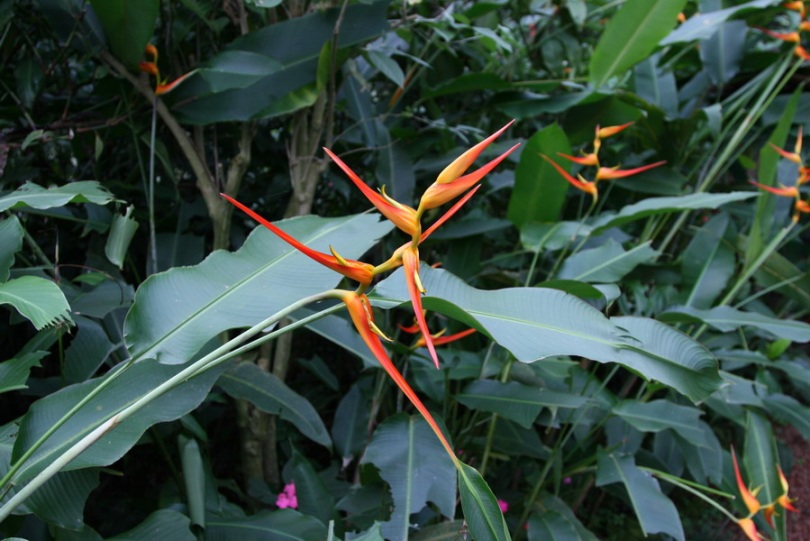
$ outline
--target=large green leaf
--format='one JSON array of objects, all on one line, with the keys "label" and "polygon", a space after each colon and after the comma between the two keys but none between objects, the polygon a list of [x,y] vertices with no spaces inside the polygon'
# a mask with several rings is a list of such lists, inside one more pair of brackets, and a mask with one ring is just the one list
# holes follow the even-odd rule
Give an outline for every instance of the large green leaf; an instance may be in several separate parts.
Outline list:
[{"label": "large green leaf", "polygon": [[9,277],[10,269],[14,262],[15,255],[22,247],[23,236],[24,232],[18,218],[13,215],[0,221],[0,282],[6,281]]},{"label": "large green leaf", "polygon": [[[659,322],[642,318],[605,318],[603,314],[578,298],[560,291],[542,288],[511,288],[489,291],[472,288],[448,272],[423,266],[420,271],[422,282],[431,296],[422,299],[425,309],[439,311],[485,333],[523,362],[532,362],[540,358],[556,355],[577,355],[601,362],[617,362],[637,372],[647,379],[655,379],[679,391],[694,401],[704,400],[722,384],[715,359],[704,347],[687,336]],[[385,307],[399,306],[409,300],[401,270],[379,284],[374,293],[376,304]]]},{"label": "large green leaf", "polygon": [[507,541],[511,539],[506,523],[496,498],[479,472],[463,462],[458,463],[459,490],[462,507],[469,531],[475,541]]},{"label": "large green leaf", "polygon": [[699,310],[694,308],[680,307],[671,307],[666,313],[661,315],[662,319],[669,321],[696,321],[705,323],[722,332],[730,332],[745,326],[749,326],[766,331],[779,338],[784,338],[795,342],[804,343],[810,341],[810,324],[796,320],[776,318],[753,312],[746,312],[726,306],[720,306],[706,310]]},{"label": "large green leaf", "polygon": [[617,362],[634,370],[647,379],[655,379],[675,389],[696,403],[705,400],[725,384],[718,371],[717,360],[703,345],[684,334],[658,321],[637,317],[615,317],[610,320],[627,332],[627,346],[621,350]]},{"label": "large green leaf", "polygon": [[658,256],[658,252],[650,247],[650,242],[642,243],[627,251],[618,243],[610,239],[606,243],[599,247],[583,250],[567,258],[562,267],[557,278],[574,280],[592,283],[618,282],[623,277],[639,265],[651,262]]},{"label": "large green leaf", "polygon": [[152,513],[136,527],[126,532],[107,539],[106,541],[142,541],[150,539],[163,539],[175,541],[193,541],[198,538],[190,531],[190,522],[188,517],[176,511],[169,509],[161,509]]},{"label": "large green leaf", "polygon": [[332,519],[335,511],[335,502],[328,490],[323,480],[318,474],[312,464],[300,453],[295,451],[291,460],[285,470],[293,477],[298,505],[297,509],[306,515],[315,517],[325,525]]},{"label": "large green leaf", "polygon": [[681,258],[681,272],[684,287],[689,293],[683,304],[687,306],[693,306],[697,308],[709,308],[726,287],[735,270],[735,262],[734,251],[723,239],[729,230],[729,218],[727,213],[721,213],[711,218],[695,235],[683,252]]},{"label": "large green leaf", "polygon": [[759,270],[754,276],[759,284],[766,287],[777,286],[776,290],[794,300],[799,302],[806,308],[810,308],[810,274],[798,267],[789,259],[776,252],[772,252]]},{"label": "large green leaf", "polygon": [[[47,523],[71,530],[82,529],[84,506],[89,495],[99,484],[99,469],[88,469],[80,471],[60,472],[45,483],[14,511],[14,514],[34,514]],[[0,428],[0,474],[9,470],[14,443],[18,433],[18,426],[16,420]],[[0,505],[13,497],[22,485],[16,485],[0,499]]]},{"label": "large green leaf", "polygon": [[567,162],[558,156],[558,153],[571,154],[571,146],[565,133],[559,125],[554,123],[537,132],[523,145],[519,163],[515,172],[515,182],[508,206],[507,217],[517,228],[531,222],[557,221],[559,217],[569,186],[566,182],[541,155],[545,155],[567,168]]},{"label": "large green leaf", "polygon": [[328,432],[314,407],[303,397],[291,389],[273,374],[263,371],[253,363],[245,362],[234,366],[219,379],[218,384],[230,395],[236,398],[247,400],[263,411],[278,415],[295,426],[306,436],[316,442],[327,447],[332,447]]},{"label": "large green leaf", "polygon": [[748,11],[756,11],[763,8],[779,4],[783,0],[753,0],[731,7],[706,13],[696,13],[661,41],[660,45],[664,46],[691,41],[708,39],[716,32],[721,24],[730,18]]},{"label": "large green leaf", "polygon": [[102,25],[112,53],[130,68],[135,68],[143,55],[145,47],[153,33],[159,12],[159,0],[89,0]]},{"label": "large green leaf", "polygon": [[669,498],[662,493],[657,480],[637,467],[632,456],[621,456],[604,452],[600,449],[598,455],[598,462],[596,478],[596,485],[600,487],[615,483],[622,483],[626,489],[629,500],[639,521],[642,531],[645,536],[651,533],[665,533],[680,541],[685,541],[683,528],[675,506]]},{"label": "large green leaf", "polygon": [[527,537],[529,541],[577,541],[581,539],[575,527],[562,515],[554,511],[548,511],[538,515],[534,515],[529,519],[527,529]]},{"label": "large green leaf", "polygon": [[609,22],[597,45],[591,58],[589,80],[596,89],[606,84],[611,77],[620,76],[634,65],[648,56],[677,23],[677,16],[682,10],[688,0],[670,0],[662,2],[651,2],[647,0],[628,0]]},{"label": "large green leaf", "polygon": [[404,414],[397,414],[386,419],[375,431],[361,462],[374,464],[380,471],[380,476],[390,485],[394,506],[390,520],[382,524],[382,531],[386,538],[395,541],[407,540],[411,521],[411,514],[420,512],[431,500],[445,517],[453,517],[455,509],[455,473],[453,464],[441,444],[425,421],[419,416],[408,416]]},{"label": "large green leaf", "polygon": [[[570,507],[562,499],[548,494],[535,506],[542,509],[542,514],[532,516],[529,521],[528,530],[529,541],[543,541],[550,538],[542,537],[549,530],[559,538],[574,541],[597,541],[596,537],[584,527]],[[536,519],[542,521],[544,528],[532,527],[532,522]],[[573,537],[559,537],[572,532]],[[544,519],[547,513],[553,517],[549,520]]]},{"label": "large green leaf", "polygon": [[613,407],[612,412],[637,429],[644,432],[658,432],[669,429],[674,431],[688,441],[695,445],[701,446],[705,445],[705,439],[702,431],[698,423],[699,418],[703,413],[700,409],[679,405],[667,400],[662,399],[648,402],[641,402],[634,400],[624,400]]},{"label": "large green leaf", "polygon": [[776,446],[776,442],[770,421],[763,415],[752,410],[746,410],[745,442],[743,463],[745,464],[745,482],[749,487],[759,487],[758,499],[763,502],[773,502],[782,494],[781,485],[778,477],[777,466],[779,462]]},{"label": "large green leaf", "polygon": [[[45,443],[26,461],[15,478],[22,482],[32,477],[101,424],[181,370],[179,366],[162,365],[150,359],[123,369],[127,370],[94,397],[51,435]],[[197,407],[205,398],[226,365],[221,365],[190,379],[155,399],[139,411],[109,431],[67,466],[66,470],[109,465],[123,456],[140,438],[149,427],[157,423],[177,419]],[[104,379],[100,378],[66,387],[35,402],[24,417],[14,446],[13,460],[17,461],[26,450]]]},{"label": "large green leaf", "polygon": [[63,206],[69,203],[93,203],[103,205],[115,200],[110,192],[96,181],[79,181],[59,186],[50,187],[46,189],[36,184],[28,182],[15,191],[0,197],[0,212],[10,208],[21,209],[28,207],[39,209],[45,209]]},{"label": "large green leaf", "polygon": [[757,196],[758,192],[733,192],[716,194],[704,193],[698,193],[674,197],[666,197],[648,198],[623,208],[616,214],[604,214],[592,224],[594,236],[609,228],[618,226],[653,215],[664,214],[687,210],[706,209],[715,209],[723,205]]},{"label": "large green leaf", "polygon": [[[236,253],[215,252],[197,266],[173,269],[150,277],[138,289],[134,303],[125,321],[125,337],[128,349],[135,358],[151,357],[165,363],[182,363],[187,361],[208,341],[227,329],[252,326],[302,298],[334,287],[342,277],[311,260],[262,227],[255,230]],[[344,218],[327,219],[310,216],[282,221],[279,226],[303,243],[316,250],[327,252],[331,245],[346,258],[358,258],[392,227],[389,222],[380,222],[376,215],[357,215]]]},{"label": "large green leaf", "polygon": [[361,452],[365,445],[369,414],[368,400],[364,399],[359,386],[356,382],[341,399],[337,407],[332,427],[332,436],[336,452],[345,460],[350,459]]},{"label": "large green leaf", "polygon": [[71,322],[72,320],[68,312],[70,307],[63,293],[54,282],[38,276],[22,276],[0,284],[0,304],[10,304],[32,323],[37,330],[53,325]]},{"label": "large green leaf", "polygon": [[315,518],[290,509],[284,509],[270,512],[265,511],[249,517],[223,518],[208,517],[205,535],[206,541],[266,541],[271,539],[275,541],[322,541],[326,539],[327,531],[325,526]]},{"label": "large green leaf", "polygon": [[516,382],[502,383],[491,380],[477,380],[472,382],[462,391],[456,394],[455,398],[461,403],[469,407],[483,411],[496,413],[519,424],[525,428],[529,428],[543,409],[548,408],[555,411],[559,408],[577,408],[582,406],[587,402],[586,398],[579,395],[553,391],[521,384]]},{"label": "large green leaf", "polygon": [[14,358],[9,359],[0,363],[0,393],[27,388],[26,383],[28,379],[31,368],[40,366],[39,361],[49,353],[46,351],[33,351],[25,353],[20,353]]},{"label": "large green leaf", "polygon": [[[315,88],[319,57],[324,46],[332,37],[341,8],[320,9],[313,13],[269,25],[234,40],[226,51],[208,61],[195,76],[171,93],[171,98],[177,105],[173,109],[181,121],[198,124],[257,119],[294,110],[293,103],[303,104],[307,102],[298,91],[304,89],[311,93]],[[388,29],[387,8],[390,0],[378,0],[370,2],[351,4],[344,10],[337,45],[344,48],[370,40]],[[285,102],[287,106],[279,107],[278,102]]]}]

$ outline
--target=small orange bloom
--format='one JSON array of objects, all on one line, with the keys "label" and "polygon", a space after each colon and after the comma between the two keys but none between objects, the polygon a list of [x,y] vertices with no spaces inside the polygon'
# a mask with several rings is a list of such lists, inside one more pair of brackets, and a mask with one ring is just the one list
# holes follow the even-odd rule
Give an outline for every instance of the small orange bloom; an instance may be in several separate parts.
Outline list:
[{"label": "small orange bloom", "polygon": [[585,166],[594,166],[599,167],[599,161],[597,155],[594,153],[587,154],[580,157],[571,156],[560,152],[557,152],[558,155],[575,163]]},{"label": "small orange bloom", "polygon": [[765,185],[755,181],[749,179],[749,183],[750,183],[762,189],[774,194],[786,197],[790,197],[799,198],[800,194],[797,187],[795,186],[777,188],[772,186]]},{"label": "small orange bloom", "polygon": [[609,126],[604,128],[596,127],[595,133],[597,139],[604,139],[612,136],[617,134],[622,131],[634,124],[634,122],[629,122],[621,125]]},{"label": "small orange bloom", "polygon": [[575,187],[580,190],[590,194],[594,199],[594,203],[598,197],[598,190],[595,182],[589,182],[581,177],[577,179],[571,176],[568,172],[547,156],[543,154],[541,156],[555,168],[563,177],[566,180]]},{"label": "small orange bloom", "polygon": [[766,34],[774,38],[784,41],[792,43],[799,44],[801,40],[798,32],[796,31],[784,33],[780,33],[772,31],[762,27],[756,27],[760,30]]},{"label": "small orange bloom", "polygon": [[170,92],[186,79],[195,73],[196,69],[179,77],[170,83],[165,79],[161,78],[159,69],[157,64],[158,58],[158,49],[150,43],[145,47],[145,54],[152,57],[151,61],[140,62],[139,67],[140,71],[154,76],[156,80],[155,94],[159,96]]},{"label": "small orange bloom", "polygon": [[660,161],[655,163],[627,170],[621,170],[617,168],[620,166],[610,167],[600,167],[597,172],[595,179],[597,182],[601,180],[608,180],[624,178],[640,173],[659,166],[665,164],[667,161]]},{"label": "small orange bloom", "polygon": [[789,487],[787,479],[782,470],[780,466],[777,466],[781,487],[783,492],[781,496],[777,499],[777,503],[787,510],[794,512],[798,512],[798,509],[791,503],[796,500],[788,497]]},{"label": "small orange bloom", "polygon": [[[435,333],[431,338],[435,346],[441,346],[459,340],[476,332],[477,329],[471,328],[460,332],[449,335],[443,335],[445,330],[440,331],[439,333]],[[421,335],[413,345],[414,348],[423,347],[427,344],[424,335]]]}]

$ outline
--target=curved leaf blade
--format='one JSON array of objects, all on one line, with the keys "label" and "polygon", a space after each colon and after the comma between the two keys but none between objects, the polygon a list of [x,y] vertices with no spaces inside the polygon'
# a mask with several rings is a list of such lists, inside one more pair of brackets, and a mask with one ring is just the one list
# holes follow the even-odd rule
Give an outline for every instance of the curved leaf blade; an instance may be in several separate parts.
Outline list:
[{"label": "curved leaf blade", "polygon": [[113,196],[109,191],[96,181],[79,181],[60,186],[45,188],[33,183],[27,182],[20,188],[9,194],[0,197],[0,212],[12,208],[22,208],[29,207],[42,210],[50,208],[63,206],[69,203],[92,203],[103,205],[115,200]]},{"label": "curved leaf blade", "polygon": [[55,283],[42,277],[32,276],[22,276],[0,284],[0,304],[10,304],[32,323],[37,330],[54,325],[73,322],[68,312],[70,307],[63,293]]},{"label": "curved leaf blade", "polygon": [[[341,276],[319,265],[295,250],[264,228],[256,228],[237,252],[216,251],[195,267],[177,268],[152,276],[141,285],[125,321],[125,340],[133,358],[152,357],[164,363],[182,363],[188,361],[203,345],[222,331],[257,324],[272,314],[305,297],[334,287],[340,280]],[[319,251],[328,252],[330,244],[346,258],[358,258],[392,227],[389,222],[380,222],[376,215],[356,215],[344,218],[327,219],[310,216],[280,222],[279,226],[301,242]]]},{"label": "curved leaf blade", "polygon": [[462,507],[469,531],[476,541],[507,541],[511,539],[506,523],[495,496],[478,471],[459,460],[458,465],[459,488]]},{"label": "curved leaf blade", "polygon": [[331,447],[331,441],[327,430],[317,412],[310,402],[287,386],[273,374],[264,371],[252,363],[244,362],[236,365],[220,377],[218,384],[232,397],[249,401],[262,411],[279,415],[282,419],[291,423],[310,439],[328,448]]},{"label": "curved leaf blade", "polygon": [[262,512],[249,517],[223,518],[208,518],[205,536],[206,541],[232,541],[236,539],[243,541],[265,541],[269,539],[276,541],[321,541],[327,537],[326,527],[314,518],[290,509],[283,509],[278,511],[268,512]]}]

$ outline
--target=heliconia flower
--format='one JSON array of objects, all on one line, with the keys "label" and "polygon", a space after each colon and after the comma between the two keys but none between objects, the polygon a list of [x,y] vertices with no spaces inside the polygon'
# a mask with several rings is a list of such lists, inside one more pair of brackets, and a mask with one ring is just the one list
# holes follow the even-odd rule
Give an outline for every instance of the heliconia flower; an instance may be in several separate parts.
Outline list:
[{"label": "heliconia flower", "polygon": [[425,344],[436,367],[439,368],[439,363],[431,335],[428,329],[424,312],[422,308],[421,296],[425,291],[419,276],[419,267],[420,261],[417,247],[410,245],[402,252],[402,262],[405,274],[406,284],[413,307],[415,317],[425,340]]},{"label": "heliconia flower", "polygon": [[419,209],[421,211],[438,207],[462,194],[479,181],[520,145],[516,144],[499,156],[478,169],[466,175],[462,175],[475,161],[485,148],[516,121],[512,120],[500,129],[482,141],[466,151],[447,166],[438,176],[436,180],[423,194],[420,200]]},{"label": "heliconia flower", "polygon": [[576,179],[550,158],[543,154],[540,155],[548,162],[571,184],[578,189],[589,194],[594,198],[594,203],[598,197],[598,190],[595,182],[590,182],[582,178]]},{"label": "heliconia flower", "polygon": [[799,57],[806,61],[810,61],[810,53],[804,47],[800,45],[796,45],[793,51],[795,56]]},{"label": "heliconia flower", "polygon": [[686,17],[684,13],[683,12],[679,12],[677,16],[677,20],[679,23],[683,23],[686,21]]},{"label": "heliconia flower", "polygon": [[595,132],[597,139],[604,139],[612,136],[617,134],[622,131],[634,124],[634,122],[630,122],[620,125],[610,126],[601,128],[597,125]]},{"label": "heliconia flower", "polygon": [[800,13],[804,18],[806,10],[804,2],[801,0],[796,0],[794,1],[788,1],[783,3],[781,7],[787,8],[785,9],[796,11]]},{"label": "heliconia flower", "polygon": [[379,338],[372,329],[373,316],[368,298],[364,295],[354,292],[346,291],[340,293],[340,298],[347,306],[351,320],[367,346],[386,372],[424,418],[436,435],[452,460],[457,461],[454,451],[431,414],[410,386],[397,369],[389,357]]},{"label": "heliconia flower", "polygon": [[648,170],[666,163],[666,161],[660,161],[655,163],[627,170],[619,170],[619,166],[611,167],[600,167],[597,172],[595,177],[595,181],[616,179],[625,178]]},{"label": "heliconia flower", "polygon": [[774,38],[784,41],[792,43],[799,44],[801,40],[799,33],[795,31],[784,33],[780,33],[772,31],[762,27],[756,27],[761,31],[766,34]]},{"label": "heliconia flower", "polygon": [[158,49],[150,43],[146,45],[145,54],[152,57],[150,61],[138,63],[140,71],[153,75],[156,79],[156,86],[154,91],[156,95],[162,95],[171,91],[186,79],[195,73],[196,69],[179,77],[170,83],[165,79],[161,78],[159,69],[157,64],[158,58]]},{"label": "heliconia flower", "polygon": [[375,207],[382,214],[392,222],[397,227],[410,236],[418,235],[421,227],[418,218],[416,210],[406,205],[397,202],[386,194],[383,187],[382,192],[376,192],[363,182],[356,173],[329,149],[323,148],[327,154],[345,173]]},{"label": "heliconia flower", "polygon": [[[447,330],[443,330],[438,333],[435,333],[431,336],[434,346],[440,346],[460,340],[465,337],[478,332],[473,328],[449,335],[442,334]],[[421,347],[425,347],[426,341],[423,334],[414,343],[412,347],[416,348]]]},{"label": "heliconia flower", "polygon": [[734,450],[732,446],[731,452],[733,465],[738,489],[742,497],[742,500],[749,512],[749,518],[758,512],[761,508],[761,504],[756,497],[747,487],[742,478]]},{"label": "heliconia flower", "polygon": [[784,187],[779,188],[762,184],[753,180],[749,180],[749,183],[771,193],[782,196],[787,197],[799,198],[800,194],[796,186]]},{"label": "heliconia flower", "polygon": [[296,249],[322,265],[366,286],[370,284],[374,276],[374,266],[359,261],[344,259],[330,246],[332,256],[314,250],[303,244],[243,204],[225,194],[219,194],[224,198],[259,223],[263,225]]},{"label": "heliconia flower", "polygon": [[[798,213],[802,213],[810,214],[810,203],[801,199],[797,199],[795,203],[795,211]],[[797,214],[794,220],[799,216]]]},{"label": "heliconia flower", "polygon": [[802,127],[800,126],[794,150],[794,152],[789,152],[778,147],[772,143],[768,144],[781,156],[786,159],[801,166],[802,162],[801,153],[803,141]]},{"label": "heliconia flower", "polygon": [[286,508],[297,509],[298,505],[295,483],[289,483],[284,486],[283,491],[278,496],[276,500],[276,506],[279,508]]},{"label": "heliconia flower", "polygon": [[806,20],[802,20],[799,25],[798,30],[799,32],[803,32],[810,31],[810,21]]},{"label": "heliconia flower", "polygon": [[762,541],[762,539],[759,535],[754,522],[751,518],[743,518],[736,521],[750,541]]},{"label": "heliconia flower", "polygon": [[556,153],[562,157],[568,160],[581,165],[586,166],[599,166],[599,161],[597,155],[594,153],[587,154],[580,157],[571,156],[560,152]]},{"label": "heliconia flower", "polygon": [[785,509],[794,512],[798,512],[798,509],[791,503],[796,500],[788,497],[789,487],[788,481],[782,470],[780,466],[777,465],[777,468],[781,486],[783,492],[781,496],[777,499],[777,503]]}]

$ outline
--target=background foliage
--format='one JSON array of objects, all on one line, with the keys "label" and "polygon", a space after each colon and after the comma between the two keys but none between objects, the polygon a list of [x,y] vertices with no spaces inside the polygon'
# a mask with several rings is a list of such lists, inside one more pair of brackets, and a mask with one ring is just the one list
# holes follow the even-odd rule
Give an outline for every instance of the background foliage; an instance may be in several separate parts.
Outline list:
[{"label": "background foliage", "polygon": [[[769,525],[740,502],[729,449],[742,458],[742,476],[764,506],[785,495],[776,466],[789,472],[793,459],[777,444],[773,424],[790,424],[810,440],[809,286],[803,191],[787,198],[749,185],[799,189],[810,177],[801,158],[801,128],[809,125],[805,27],[794,41],[778,38],[803,27],[802,2],[713,0],[559,0],[455,2],[211,0],[1,0],[0,5],[0,326],[0,534],[28,539],[454,539],[708,539],[752,513],[759,531],[785,540],[786,512]],[[235,216],[219,192],[238,198],[314,249],[379,263],[404,240],[366,204],[320,149],[328,146],[369,183],[410,206],[450,161],[511,119],[518,121],[481,155],[489,160],[519,141],[523,145],[493,172],[465,209],[421,246],[422,259],[441,268],[422,267],[431,330],[478,331],[440,349],[440,371],[403,330],[413,322],[400,270],[376,283],[371,295],[378,323],[395,337],[389,354],[446,430],[464,464],[459,476],[435,436],[390,382],[338,306],[322,303],[285,313],[268,340],[188,378],[190,362],[218,358],[224,342],[268,333],[239,334],[285,308],[339,283],[339,279],[243,216]],[[600,141],[599,165],[628,170],[665,160],[664,164],[625,178],[600,178],[597,199],[572,187],[561,172],[595,182],[594,170],[559,155],[587,156],[597,128],[632,124]],[[14,497],[94,430],[101,438],[16,507]],[[280,493],[293,482],[297,508],[278,508]],[[134,404],[140,408],[110,431],[107,422]],[[150,61],[157,78],[138,70]]]}]

